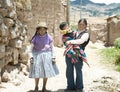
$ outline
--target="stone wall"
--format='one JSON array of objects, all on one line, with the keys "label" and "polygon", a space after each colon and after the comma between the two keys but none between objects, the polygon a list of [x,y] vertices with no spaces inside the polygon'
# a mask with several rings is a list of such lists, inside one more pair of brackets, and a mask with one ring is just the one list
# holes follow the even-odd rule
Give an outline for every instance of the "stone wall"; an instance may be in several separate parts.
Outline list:
[{"label": "stone wall", "polygon": [[89,27],[90,36],[90,40],[94,43],[98,40],[102,41],[102,42],[106,43],[107,39],[107,25],[105,24],[90,24]]},{"label": "stone wall", "polygon": [[112,18],[114,19],[110,20],[112,21],[107,24],[108,28],[107,42],[107,45],[114,45],[114,42],[116,38],[120,37],[120,19]]},{"label": "stone wall", "polygon": [[106,23],[97,24],[99,23],[94,24],[90,24],[89,27],[90,35],[90,39],[92,42],[96,42],[98,40],[102,41],[102,43],[103,41],[106,46],[113,46],[114,44],[115,39],[119,37],[120,37],[120,18],[115,16],[116,17],[112,17],[112,19],[110,16],[110,21],[108,16],[108,19],[106,21]]},{"label": "stone wall", "polygon": [[19,62],[26,63],[28,60],[28,54],[26,50],[28,42],[28,29],[27,25],[28,19],[26,15],[26,13],[31,11],[31,5],[30,0],[0,0],[0,73],[2,68],[8,64],[8,63],[12,63],[10,64],[15,65],[19,63]]}]

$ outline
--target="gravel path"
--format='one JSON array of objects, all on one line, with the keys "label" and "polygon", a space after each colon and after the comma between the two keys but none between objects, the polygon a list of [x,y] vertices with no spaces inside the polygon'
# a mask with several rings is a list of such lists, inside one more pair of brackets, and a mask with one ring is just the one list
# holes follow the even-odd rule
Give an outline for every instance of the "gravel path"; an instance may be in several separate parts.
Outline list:
[{"label": "gravel path", "polygon": [[[99,45],[99,49],[103,47],[102,44],[100,47],[100,44],[93,45],[91,42],[87,47],[85,51],[86,51],[88,57],[88,61],[90,65],[90,69],[84,62],[83,72],[84,80],[85,89],[84,87],[85,92],[120,92],[120,73],[113,70],[110,66],[105,64],[105,65],[101,63],[100,57],[98,53],[97,54],[98,48],[97,48]],[[57,64],[60,71],[60,74],[53,78],[50,78],[48,81],[47,85],[47,89],[51,90],[53,92],[65,92],[63,91],[66,87],[66,83],[65,70],[66,67],[63,55],[64,48],[56,48],[57,52],[56,51],[57,59]],[[22,82],[20,86],[14,86],[12,82],[4,83],[0,84],[0,92],[33,92],[34,86],[34,81],[33,79],[29,79],[28,76],[24,76],[26,77],[23,77]],[[40,79],[39,88],[40,91],[42,87],[42,79]],[[92,47],[95,46],[96,46],[96,49]]]}]

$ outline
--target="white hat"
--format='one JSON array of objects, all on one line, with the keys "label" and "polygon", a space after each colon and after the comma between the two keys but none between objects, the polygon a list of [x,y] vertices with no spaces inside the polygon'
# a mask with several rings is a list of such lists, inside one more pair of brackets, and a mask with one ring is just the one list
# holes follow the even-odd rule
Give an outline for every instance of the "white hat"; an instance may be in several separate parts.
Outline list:
[{"label": "white hat", "polygon": [[47,29],[48,29],[46,22],[39,22],[36,28],[43,27]]}]

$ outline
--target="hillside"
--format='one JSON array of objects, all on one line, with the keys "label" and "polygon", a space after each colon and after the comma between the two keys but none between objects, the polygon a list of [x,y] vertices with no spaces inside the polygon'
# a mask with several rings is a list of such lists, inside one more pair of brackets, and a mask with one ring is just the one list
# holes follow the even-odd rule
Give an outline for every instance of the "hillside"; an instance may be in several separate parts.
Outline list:
[{"label": "hillside", "polygon": [[[119,16],[120,12],[120,3],[114,3],[107,5],[103,3],[95,3],[89,0],[82,0],[82,14],[88,16],[110,16],[116,14],[118,14]],[[70,11],[80,11],[80,7],[81,3],[80,5],[80,0],[75,0],[77,1],[72,1],[70,2],[71,8],[70,6]]]}]

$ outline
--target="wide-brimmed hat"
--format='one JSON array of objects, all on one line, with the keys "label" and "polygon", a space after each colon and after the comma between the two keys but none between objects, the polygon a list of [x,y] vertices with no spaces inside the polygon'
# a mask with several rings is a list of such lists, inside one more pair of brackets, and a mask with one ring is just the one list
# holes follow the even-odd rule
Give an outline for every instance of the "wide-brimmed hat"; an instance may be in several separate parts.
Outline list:
[{"label": "wide-brimmed hat", "polygon": [[44,27],[44,28],[48,29],[46,22],[39,22],[36,28]]}]

